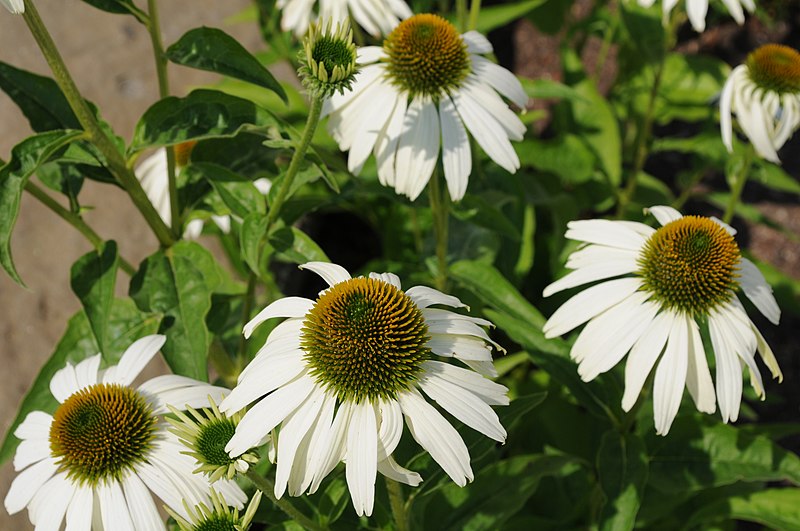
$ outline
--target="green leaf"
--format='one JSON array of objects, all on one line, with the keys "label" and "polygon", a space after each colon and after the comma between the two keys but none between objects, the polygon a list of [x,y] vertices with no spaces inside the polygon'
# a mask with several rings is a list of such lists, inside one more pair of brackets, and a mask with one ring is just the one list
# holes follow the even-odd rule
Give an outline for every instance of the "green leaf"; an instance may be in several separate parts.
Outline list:
[{"label": "green leaf", "polygon": [[472,291],[482,300],[494,308],[530,325],[541,329],[545,322],[544,316],[522,296],[516,288],[493,266],[482,262],[465,260],[454,263],[450,269],[451,276],[465,287]]},{"label": "green leaf", "polygon": [[114,298],[117,271],[119,264],[119,259],[116,242],[112,241],[107,241],[101,250],[87,253],[76,261],[71,268],[71,287],[81,302],[98,346],[105,360],[109,360],[111,339],[108,335],[111,308]]},{"label": "green leaf", "polygon": [[446,483],[426,506],[425,521],[431,525],[425,527],[431,529],[455,529],[471,531],[502,529],[505,522],[522,509],[527,501],[537,490],[540,480],[544,477],[564,474],[577,466],[577,462],[573,457],[549,455],[528,454],[512,457],[495,463],[477,472],[473,483],[467,488],[462,488],[450,482]]},{"label": "green leaf", "polygon": [[521,2],[513,2],[497,5],[482,7],[477,22],[476,30],[484,35],[493,30],[525,16],[537,7],[545,3],[548,0],[529,0]]},{"label": "green leaf", "polygon": [[[14,420],[6,433],[0,452],[0,463],[4,462],[12,456],[19,442],[13,433],[16,428],[32,410],[54,412],[57,402],[49,390],[49,385],[54,373],[64,367],[67,362],[75,363],[98,353],[99,349],[85,312],[81,310],[69,320],[65,332],[52,354],[37,375],[22,402]],[[141,313],[130,299],[116,299],[111,306],[108,322],[109,354],[106,360],[111,364],[118,362],[121,355],[135,340],[156,332],[161,316]]]},{"label": "green leaf", "polygon": [[620,185],[622,173],[622,148],[619,127],[615,116],[607,100],[600,94],[592,81],[585,79],[573,87],[583,98],[571,101],[574,120],[586,144],[592,151],[598,159],[600,168],[614,185]]},{"label": "green leaf", "polygon": [[32,129],[36,132],[41,132],[59,129],[82,129],[67,101],[57,84],[53,79],[16,68],[0,61],[0,87],[17,105],[28,120]]},{"label": "green leaf", "polygon": [[800,182],[788,174],[779,166],[766,161],[759,160],[754,164],[755,168],[753,171],[753,180],[771,189],[786,193],[800,194]]},{"label": "green leaf", "polygon": [[529,97],[536,99],[581,99],[582,97],[575,89],[569,86],[553,80],[543,78],[535,79],[524,78],[520,77],[519,79],[525,91]]},{"label": "green leaf", "polygon": [[708,528],[707,523],[717,521],[743,520],[758,523],[772,529],[800,529],[800,489],[794,488],[774,488],[739,496],[730,497],[704,507],[690,518],[687,527]]},{"label": "green leaf", "polygon": [[631,434],[622,435],[616,430],[611,430],[603,436],[597,456],[597,467],[600,485],[606,497],[606,501],[600,516],[600,529],[604,531],[615,531],[632,530],[636,523],[636,516],[640,507],[648,473],[648,465],[645,446],[638,436]]},{"label": "green leaf", "polygon": [[452,206],[452,212],[453,216],[463,221],[468,221],[476,225],[490,229],[497,234],[501,234],[517,241],[521,238],[519,230],[505,215],[500,208],[488,201],[483,197],[475,195],[468,195],[460,201]]},{"label": "green leaf", "polygon": [[[711,103],[721,90],[730,70],[729,66],[722,60],[707,56],[670,53],[665,60],[663,77],[659,91],[655,115],[658,123],[665,124],[675,120],[695,121],[710,120],[714,109]],[[643,80],[646,86],[651,80]]]},{"label": "green leaf", "polygon": [[522,165],[531,167],[557,175],[563,184],[577,184],[591,179],[595,173],[594,169],[596,157],[592,151],[578,135],[566,134],[552,139],[529,138],[524,140],[524,149],[520,149],[520,161]]},{"label": "green leaf", "polygon": [[129,14],[134,16],[137,20],[143,24],[149,24],[149,16],[133,4],[132,0],[82,0],[86,3],[104,11],[115,14]]},{"label": "green leaf", "polygon": [[157,102],[146,111],[136,126],[130,151],[137,152],[150,147],[172,145],[191,140],[225,137],[232,137],[242,131],[267,132],[276,136],[281,124],[271,113],[249,101],[214,90],[197,89],[184,98],[168,97]]},{"label": "green leaf", "polygon": [[800,486],[800,457],[778,446],[767,437],[744,432],[727,424],[699,425],[691,420],[679,417],[673,425],[669,437],[662,438],[652,435],[648,445],[652,452],[649,484],[665,493],[690,492],[734,483],[740,481],[788,481]]},{"label": "green leaf", "polygon": [[314,242],[312,238],[298,228],[292,226],[290,227],[283,227],[273,232],[269,235],[268,241],[275,251],[275,258],[299,264],[303,264],[313,261],[318,261],[329,262],[330,260],[321,248]]},{"label": "green leaf", "polygon": [[261,243],[266,233],[267,227],[267,217],[262,214],[256,213],[252,213],[244,218],[240,232],[240,245],[242,258],[254,273],[259,274],[260,270],[259,265],[260,261]]},{"label": "green leaf", "polygon": [[166,55],[169,60],[177,64],[213,72],[243,80],[263,87],[276,93],[284,102],[288,102],[287,96],[283,88],[268,70],[252,55],[233,38],[220,29],[203,27],[190,30],[175,43],[166,50]]},{"label": "green leaf", "polygon": [[23,282],[16,270],[13,262],[10,245],[12,233],[18,216],[21,198],[24,187],[30,177],[39,167],[50,159],[59,149],[81,136],[84,132],[69,130],[65,131],[57,130],[37,134],[26,139],[12,149],[11,160],[0,169],[0,264],[14,281],[23,286]]},{"label": "green leaf", "polygon": [[224,280],[213,257],[206,249],[194,242],[181,241],[169,249],[161,250],[147,258],[131,281],[130,294],[141,310],[164,313],[160,332],[167,335],[167,341],[162,349],[165,359],[174,373],[207,382],[207,355],[211,337],[205,322],[206,315],[211,307],[211,294]]},{"label": "green leaf", "polygon": [[243,218],[252,212],[265,213],[266,209],[265,198],[248,178],[232,171],[218,164],[207,162],[191,163],[184,171],[186,181],[191,182],[202,178],[209,182],[233,214]]}]

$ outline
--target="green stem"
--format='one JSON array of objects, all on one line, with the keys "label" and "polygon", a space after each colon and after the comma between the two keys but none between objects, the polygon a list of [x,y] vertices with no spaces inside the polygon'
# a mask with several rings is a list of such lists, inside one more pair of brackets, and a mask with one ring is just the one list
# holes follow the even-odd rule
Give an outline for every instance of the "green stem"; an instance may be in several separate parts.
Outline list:
[{"label": "green stem", "polygon": [[[242,328],[250,321],[250,317],[254,303],[255,295],[255,291],[257,280],[257,275],[251,271],[248,276],[247,290],[244,296],[241,319],[242,321]],[[238,358],[239,366],[243,368],[246,364],[245,356],[246,340],[243,334],[240,334],[240,340]]]},{"label": "green stem", "polygon": [[[65,221],[71,225],[87,239],[98,252],[103,247],[104,239],[97,234],[81,217],[65,208],[43,190],[29,180],[25,186],[25,190]],[[131,277],[136,272],[135,268],[127,261],[121,257],[119,259],[121,269]]]},{"label": "green stem", "polygon": [[686,202],[691,196],[695,187],[701,182],[708,172],[707,168],[700,168],[693,173],[689,181],[683,189],[678,197],[672,202],[672,207],[680,211]]},{"label": "green stem", "polygon": [[[167,67],[168,61],[164,50],[160,27],[160,20],[157,0],[148,0],[148,7],[149,21],[147,28],[150,35],[158,82],[160,99],[170,95],[168,72]],[[168,191],[170,202],[171,226],[173,234],[180,238],[181,222],[178,201],[176,178],[176,169],[174,147],[166,146],[168,185]]]},{"label": "green stem", "polygon": [[472,0],[471,2],[469,16],[469,20],[467,29],[471,31],[476,29],[478,20],[480,14],[481,6],[481,0]]},{"label": "green stem", "polygon": [[754,150],[751,146],[746,149],[740,168],[736,171],[732,177],[731,187],[731,191],[722,220],[724,223],[730,223],[735,213],[736,208],[740,201],[741,195],[748,178],[750,169],[754,158]]},{"label": "green stem", "polygon": [[274,492],[274,483],[269,479],[258,474],[252,468],[246,473],[246,477],[258,488],[280,509],[293,520],[307,530],[318,531],[322,531],[327,528],[315,522],[306,516],[295,507],[288,500],[276,498]]},{"label": "green stem", "polygon": [[81,125],[89,136],[90,140],[105,157],[109,169],[128,193],[163,246],[168,246],[174,243],[174,238],[153,206],[130,168],[128,168],[123,157],[111,139],[103,130],[86,102],[81,95],[49,33],[43,23],[33,2],[28,0],[23,17],[53,73],[56,81]]},{"label": "green stem", "polygon": [[467,0],[456,0],[456,18],[458,30],[462,33],[466,31],[468,21],[468,17]]},{"label": "green stem", "polygon": [[402,485],[396,481],[386,477],[385,480],[389,497],[392,514],[395,522],[396,531],[409,531],[408,516],[406,510],[405,501],[402,490]]},{"label": "green stem", "polygon": [[299,144],[296,148],[291,160],[285,176],[282,182],[275,199],[270,206],[267,219],[267,230],[268,232],[276,220],[292,186],[294,180],[298,172],[301,163],[310,145],[319,121],[323,103],[322,98],[312,97],[309,113]]},{"label": "green stem", "polygon": [[616,33],[620,23],[621,15],[619,7],[614,14],[611,22],[606,28],[601,46],[592,76],[591,76],[596,85],[602,73],[614,36]]},{"label": "green stem", "polygon": [[437,289],[443,291],[447,289],[448,273],[448,265],[447,261],[448,247],[449,213],[449,195],[442,191],[441,181],[438,170],[434,170],[429,183],[430,188],[429,192],[430,206],[433,216],[435,240],[436,240],[437,272],[435,281]]}]

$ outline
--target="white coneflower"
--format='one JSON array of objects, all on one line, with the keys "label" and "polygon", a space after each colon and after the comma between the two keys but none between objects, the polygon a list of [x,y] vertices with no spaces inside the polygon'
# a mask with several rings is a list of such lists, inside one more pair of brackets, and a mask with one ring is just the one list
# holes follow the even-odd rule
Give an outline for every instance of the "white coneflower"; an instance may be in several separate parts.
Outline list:
[{"label": "white coneflower", "polygon": [[211,497],[211,507],[203,503],[191,508],[184,502],[185,511],[189,514],[187,519],[166,507],[167,511],[175,519],[180,531],[244,531],[248,530],[261,500],[262,492],[257,490],[249,503],[244,515],[240,516],[238,509],[230,507],[221,495],[212,488]]},{"label": "white coneflower", "polygon": [[745,63],[734,68],[723,89],[720,101],[720,127],[723,141],[729,152],[733,152],[732,137],[732,114],[736,114],[737,122],[760,156],[775,163],[780,163],[777,152],[800,125],[800,53],[786,46],[770,44],[762,46],[750,54]]},{"label": "white coneflower", "polygon": [[[706,18],[709,3],[708,0],[686,0],[686,12],[692,26],[697,32],[701,32],[705,30]],[[738,24],[743,24],[745,18],[744,11],[745,9],[752,14],[755,10],[755,5],[753,0],[722,0],[731,15]],[[678,4],[678,0],[663,0],[662,4],[663,18],[667,21],[673,8]],[[655,2],[655,0],[638,0],[639,5],[645,7],[651,7]]]},{"label": "white coneflower", "polygon": [[469,369],[435,360],[434,355],[453,358],[485,374],[494,375],[489,338],[483,328],[490,322],[431,306],[464,307],[458,299],[422,285],[402,291],[398,277],[389,273],[353,278],[339,265],[315,262],[302,266],[320,275],[330,285],[315,301],[298,297],[286,297],[269,305],[244,327],[246,338],[263,321],[277,317],[289,318],[275,328],[255,358],[241,374],[237,385],[219,407],[224,412],[235,412],[255,402],[245,415],[226,449],[234,457],[249,449],[278,425],[275,495],[299,495],[308,490],[313,493],[340,461],[346,462],[346,480],[356,512],[360,515],[372,514],[376,473],[416,487],[422,480],[418,473],[403,468],[391,457],[403,433],[403,416],[413,437],[460,487],[473,479],[468,450],[459,433],[422,393],[466,425],[501,443],[507,435],[490,405],[507,405],[506,388]]},{"label": "white coneflower", "polygon": [[575,270],[544,289],[545,296],[576,286],[601,281],[572,297],[553,314],[544,326],[545,337],[556,337],[588,322],[571,349],[571,356],[579,363],[578,372],[585,382],[612,368],[628,354],[625,370],[625,390],[621,406],[627,411],[635,404],[646,378],[656,364],[653,395],[656,432],[663,435],[667,433],[677,413],[685,386],[701,412],[715,412],[715,394],[699,326],[706,322],[716,363],[716,399],[725,422],[737,420],[742,394],[742,367],[747,366],[754,389],[763,398],[764,392],[760,374],[755,362],[756,349],[776,379],[783,379],[775,356],[746,313],[737,293],[741,290],[764,316],[777,325],[780,317],[780,310],[763,276],[752,262],[742,256],[733,237],[735,230],[714,218],[684,216],[670,207],[658,206],[648,209],[663,227],[656,230],[639,222],[596,220],[569,222],[566,237],[586,244],[568,257],[567,268]]},{"label": "white coneflower", "polygon": [[5,7],[13,14],[20,14],[24,13],[25,8],[24,4],[24,0],[0,0],[0,3]]},{"label": "white coneflower", "polygon": [[[318,10],[319,14],[318,19],[325,22],[330,21],[334,24],[338,23],[347,24],[351,17],[372,36],[377,37],[387,34],[401,20],[409,17],[413,14],[407,4],[402,0],[319,0]],[[292,31],[298,37],[303,37],[310,25],[316,18],[313,12],[315,0],[277,0],[276,7],[282,11],[281,29],[285,31]]]},{"label": "white coneflower", "polygon": [[383,47],[363,47],[358,50],[358,62],[364,65],[351,91],[326,101],[322,114],[330,116],[328,128],[342,150],[349,150],[348,170],[358,174],[372,151],[376,156],[380,181],[413,200],[420,194],[429,180],[438,161],[441,146],[444,174],[451,198],[459,201],[465,194],[472,167],[471,151],[467,131],[493,160],[508,172],[513,173],[521,166],[510,140],[522,140],[525,126],[503,100],[501,94],[523,109],[529,99],[517,78],[510,72],[480,55],[492,52],[492,46],[485,37],[473,30],[460,36],[452,24],[438,15],[420,14],[401,22],[384,41]]},{"label": "white coneflower", "polygon": [[[171,226],[172,220],[168,180],[168,166],[166,148],[162,147],[146,158],[135,168],[135,175],[139,180],[147,196],[166,225]],[[174,146],[176,157],[176,171],[187,165],[192,150],[197,142],[191,141]],[[185,226],[184,237],[188,239],[195,239],[200,236],[204,223],[203,219],[193,219]],[[224,234],[230,232],[231,220],[230,215],[212,215],[211,218]],[[260,192],[265,195],[270,191],[271,183],[269,179],[261,178],[252,182]]]},{"label": "white coneflower", "polygon": [[[134,342],[125,352],[117,365],[101,370],[99,354],[74,365],[68,364],[54,375],[49,389],[60,404],[53,415],[40,411],[30,412],[14,433],[21,440],[14,458],[14,467],[18,472],[5,499],[5,507],[11,515],[28,507],[30,521],[39,529],[59,529],[65,518],[67,529],[78,531],[100,528],[108,530],[166,529],[150,492],[154,493],[174,511],[186,517],[183,499],[194,505],[208,502],[210,486],[205,476],[193,474],[194,459],[180,453],[184,448],[168,430],[160,415],[167,413],[167,404],[186,404],[198,406],[206,402],[208,395],[219,398],[227,390],[177,375],[164,375],[152,379],[135,388],[130,385],[165,342],[165,335],[152,335]],[[242,507],[246,497],[235,483],[222,479],[215,486],[229,503]]]}]

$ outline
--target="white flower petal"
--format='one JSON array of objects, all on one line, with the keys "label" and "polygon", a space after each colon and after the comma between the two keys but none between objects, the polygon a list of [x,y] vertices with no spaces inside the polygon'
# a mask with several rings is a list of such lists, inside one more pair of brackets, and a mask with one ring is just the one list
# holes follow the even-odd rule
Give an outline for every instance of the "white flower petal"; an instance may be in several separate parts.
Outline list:
[{"label": "white flower petal", "polygon": [[688,17],[695,31],[702,32],[705,30],[705,20],[708,8],[708,4],[707,0],[687,0],[686,5],[686,9]]},{"label": "white flower petal", "polygon": [[415,487],[419,485],[422,481],[422,477],[417,472],[411,471],[397,464],[395,460],[390,456],[385,459],[377,463],[377,471],[386,477],[399,482]]},{"label": "white flower petal", "polygon": [[598,261],[593,264],[582,267],[571,272],[547,286],[543,292],[543,296],[547,297],[560,291],[585,284],[623,275],[637,271],[640,266],[634,261],[627,258],[619,260],[608,260]]},{"label": "white flower petal", "polygon": [[348,158],[348,170],[355,175],[359,174],[363,166],[373,149],[382,130],[392,116],[397,95],[395,91],[382,84],[375,84],[370,92],[364,94],[365,101],[361,110],[360,127],[353,137]]},{"label": "white flower petal", "polygon": [[24,13],[25,8],[24,4],[24,0],[2,0],[2,5],[6,7],[12,14],[20,14]]},{"label": "white flower petal", "polygon": [[466,132],[454,105],[449,96],[444,95],[440,101],[439,116],[441,122],[442,144],[442,156],[444,172],[450,197],[455,201],[461,200],[465,195],[472,166],[471,150]]},{"label": "white flower petal", "polygon": [[346,479],[354,507],[358,516],[370,516],[373,510],[375,485],[377,470],[377,429],[375,411],[371,403],[367,401],[352,405],[352,415],[347,432],[346,453]]},{"label": "white flower petal", "polygon": [[166,341],[166,336],[157,334],[144,337],[139,339],[129,346],[123,354],[113,374],[109,370],[104,374],[102,380],[106,383],[118,383],[122,385],[129,386],[153,357],[161,348]]},{"label": "white flower petal", "polygon": [[473,338],[469,336],[461,336],[449,334],[441,335],[431,334],[431,338],[426,345],[432,352],[438,355],[448,357],[455,357],[461,360],[491,361],[491,349],[484,341]]},{"label": "white flower petal", "polygon": [[657,435],[667,435],[679,408],[686,380],[688,358],[686,351],[688,339],[688,325],[686,316],[680,316],[673,320],[672,325],[664,354],[656,369],[653,392],[654,412],[654,419]]},{"label": "white flower petal", "polygon": [[492,53],[493,49],[491,44],[487,38],[475,30],[464,33],[461,37],[467,46],[467,51],[472,54],[485,54]]},{"label": "white flower petal", "polygon": [[79,388],[84,388],[96,384],[98,381],[98,371],[102,357],[100,353],[85,359],[78,363],[75,367],[75,372],[77,381]]},{"label": "white flower petal", "polygon": [[277,451],[277,465],[274,492],[276,498],[281,498],[285,492],[289,479],[290,473],[295,472],[294,467],[295,456],[303,439],[320,414],[324,400],[324,393],[322,387],[316,387],[301,405],[291,412],[282,423],[278,438]]},{"label": "white flower petal", "polygon": [[445,294],[433,288],[425,286],[415,286],[406,291],[406,295],[410,297],[417,307],[421,309],[426,308],[432,305],[442,305],[457,308],[466,308],[467,306],[460,301],[457,297]]},{"label": "white flower petal", "polygon": [[663,226],[671,222],[683,218],[682,214],[675,209],[669,206],[665,206],[653,206],[645,209],[645,212],[653,215],[659,223],[659,224]]},{"label": "white flower petal", "polygon": [[725,318],[715,311],[708,316],[708,325],[716,360],[716,383],[717,399],[723,422],[736,421],[738,417],[742,391],[742,371],[734,348],[728,338],[728,328]]},{"label": "white flower petal", "polygon": [[357,48],[357,63],[363,65],[377,62],[380,59],[385,56],[385,52],[381,46],[362,46]]},{"label": "white flower petal", "polygon": [[[600,219],[594,220],[584,220],[572,221],[568,223],[568,229],[564,236],[568,239],[636,251],[641,249],[647,238],[627,225],[615,221]],[[639,224],[649,229],[654,230],[644,225]]]},{"label": "white flower petal", "polygon": [[221,401],[223,396],[229,393],[228,389],[212,385],[186,377],[168,374],[156,377],[139,386],[138,391],[148,396],[156,414],[169,413],[168,404],[180,410],[190,407],[195,408],[209,407],[208,399],[209,395],[215,402]]},{"label": "white flower petal", "polygon": [[402,411],[397,400],[386,400],[380,399],[374,405],[379,425],[378,435],[377,458],[380,462],[392,454],[399,443],[403,430],[403,420]]},{"label": "white flower petal", "polygon": [[529,99],[517,77],[513,73],[499,65],[485,58],[478,55],[471,55],[473,70],[476,76],[487,83],[498,92],[524,110]]},{"label": "white flower petal", "polygon": [[290,495],[297,496],[308,490],[318,470],[315,466],[323,462],[325,453],[329,450],[324,444],[332,423],[336,401],[335,393],[326,392],[319,412],[307,434],[302,441],[295,458],[295,464],[289,478],[288,488]]},{"label": "white flower petal", "polygon": [[305,369],[305,365],[301,358],[292,356],[278,359],[265,357],[266,362],[256,367],[256,363],[261,361],[258,357],[247,367],[249,371],[245,378],[240,378],[239,383],[225,398],[220,405],[220,410],[229,413],[234,413],[243,409],[257,399],[275,390],[293,380]]},{"label": "white flower petal", "polygon": [[164,530],[165,526],[157,509],[151,494],[140,478],[135,473],[128,474],[122,481],[125,497],[135,530]]},{"label": "white flower petal", "polygon": [[66,515],[66,531],[90,531],[94,509],[94,495],[93,490],[90,486],[73,485],[74,492],[69,504]]},{"label": "white flower petal", "polygon": [[341,404],[329,429],[323,438],[320,447],[328,450],[325,453],[321,452],[313,456],[312,466],[315,471],[315,475],[309,490],[309,494],[313,494],[319,487],[322,481],[336,466],[345,456],[346,440],[353,406],[352,402],[345,401]]},{"label": "white flower petal", "polygon": [[313,308],[314,302],[306,298],[300,297],[284,297],[273,302],[262,310],[244,326],[243,333],[245,338],[249,338],[257,327],[262,323],[272,318],[280,317],[293,318],[300,318],[304,316]]},{"label": "white flower petal", "polygon": [[68,506],[73,495],[74,487],[71,481],[67,479],[66,474],[62,473],[53,476],[37,491],[28,508],[30,521],[35,525],[37,531],[58,531],[61,527]]},{"label": "white flower petal", "polygon": [[14,435],[18,438],[23,440],[28,439],[40,439],[49,440],[49,433],[53,418],[50,414],[40,411],[33,411],[28,414],[20,425],[14,430]]},{"label": "white flower petal", "polygon": [[633,346],[626,362],[625,371],[625,388],[622,403],[623,410],[630,411],[639,398],[642,388],[656,361],[664,349],[674,320],[678,318],[673,312],[665,311],[655,317],[646,331]]},{"label": "white flower petal", "polygon": [[117,481],[104,481],[97,484],[96,491],[99,501],[103,525],[104,529],[119,531],[135,531],[131,517],[122,489]]},{"label": "white flower petal", "polygon": [[729,153],[733,153],[732,136],[732,113],[733,93],[735,85],[735,80],[738,72],[744,71],[746,68],[743,64],[735,68],[724,84],[720,97],[720,126],[722,141]]},{"label": "white flower petal", "polygon": [[336,264],[323,262],[309,262],[298,267],[301,269],[311,271],[319,275],[330,286],[352,279],[346,269]]},{"label": "white flower petal", "polygon": [[416,97],[411,102],[406,113],[403,129],[399,139],[395,159],[395,190],[399,193],[408,196],[412,201],[418,197],[429,180],[438,160],[440,136],[438,111],[435,104],[428,97]]},{"label": "white flower petal", "polygon": [[716,411],[716,395],[698,326],[694,319],[688,319],[689,332],[688,339],[688,365],[686,385],[699,411],[711,414]]},{"label": "white flower petal", "polygon": [[753,303],[760,312],[775,325],[779,323],[781,311],[773,295],[772,289],[766,281],[763,275],[759,270],[751,261],[746,258],[742,257],[739,264],[740,272],[740,285],[745,294]]},{"label": "white flower petal", "polygon": [[427,374],[434,375],[439,379],[445,380],[453,384],[468,390],[489,405],[509,405],[508,388],[503,385],[496,383],[473,371],[461,368],[447,363],[431,360],[423,362],[422,367]]},{"label": "white flower petal", "polygon": [[461,437],[449,422],[432,406],[425,401],[416,390],[409,390],[398,394],[398,399],[410,431],[415,440],[426,450],[456,484],[463,487],[474,478],[470,465],[468,450]]},{"label": "white flower petal", "polygon": [[402,131],[408,104],[407,99],[405,94],[399,94],[392,107],[392,113],[382,129],[379,133],[375,143],[374,150],[377,166],[379,181],[385,186],[395,186],[396,176],[395,168],[396,152],[398,142]]},{"label": "white flower petal", "polygon": [[390,284],[398,289],[402,289],[400,280],[398,276],[392,273],[375,273],[373,272],[369,274],[369,278],[374,279],[380,280],[386,283]]},{"label": "white flower petal", "polygon": [[50,479],[57,470],[57,466],[54,458],[49,457],[31,466],[19,473],[13,481],[4,501],[5,507],[9,514],[14,514],[25,508],[42,485]]},{"label": "white flower petal", "polygon": [[53,376],[49,385],[51,393],[59,403],[63,403],[69,397],[80,389],[77,378],[74,365],[69,362],[67,362],[64,368],[57,371]]},{"label": "white flower petal", "polygon": [[38,462],[50,456],[50,443],[49,438],[36,438],[34,439],[22,440],[18,446],[13,461],[14,470],[19,471],[34,463]]}]

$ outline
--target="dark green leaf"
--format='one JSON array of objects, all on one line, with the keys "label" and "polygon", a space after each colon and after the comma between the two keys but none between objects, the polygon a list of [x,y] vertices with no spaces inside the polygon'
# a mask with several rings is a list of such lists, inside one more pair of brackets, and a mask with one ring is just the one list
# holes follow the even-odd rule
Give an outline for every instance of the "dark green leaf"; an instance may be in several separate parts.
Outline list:
[{"label": "dark green leaf", "polygon": [[622,146],[619,128],[616,118],[607,100],[600,94],[592,81],[587,79],[578,84],[573,88],[583,97],[572,101],[573,117],[586,144],[593,152],[599,161],[599,166],[612,184],[617,185],[621,182],[622,166]]},{"label": "dark green leaf", "polygon": [[159,312],[165,315],[160,331],[168,337],[162,351],[173,372],[203,381],[207,381],[207,354],[211,339],[205,320],[206,315],[211,307],[211,294],[224,280],[214,259],[206,249],[194,242],[181,241],[167,250],[161,250],[147,258],[131,281],[130,294],[139,307],[146,311]]},{"label": "dark green leaf", "polygon": [[275,251],[275,258],[299,264],[303,264],[313,261],[318,261],[329,262],[330,260],[324,252],[309,236],[299,229],[293,226],[291,227],[283,227],[273,232],[269,236],[268,241]]},{"label": "dark green leaf", "polygon": [[464,221],[468,221],[478,226],[484,227],[517,241],[520,239],[520,233],[518,229],[499,208],[482,197],[474,195],[468,195],[459,202],[453,205],[452,212],[453,216]]},{"label": "dark green leaf", "polygon": [[661,438],[652,437],[654,441],[647,443],[652,453],[650,467],[650,485],[664,492],[685,492],[732,484],[739,481],[789,481],[800,486],[800,457],[778,446],[767,437],[741,431],[733,426],[723,424],[701,425],[688,419],[679,417],[672,427],[669,437]]},{"label": "dark green leaf", "polygon": [[32,129],[37,132],[41,132],[59,129],[81,129],[81,126],[56,82],[52,79],[19,69],[0,61],[0,86],[18,106],[28,120]]},{"label": "dark green leaf", "polygon": [[22,192],[28,180],[38,167],[49,160],[60,148],[76,139],[82,135],[82,131],[65,131],[57,130],[39,134],[29,137],[13,148],[11,160],[0,169],[0,264],[14,281],[24,286],[22,280],[17,272],[13,263],[10,244],[13,230],[18,216]]},{"label": "dark green leaf", "polygon": [[501,27],[523,17],[539,6],[545,3],[548,0],[528,0],[520,2],[513,2],[496,5],[492,5],[481,8],[480,15],[477,21],[476,31],[484,34]]},{"label": "dark green leaf", "polygon": [[286,93],[278,82],[263,65],[234,39],[220,29],[203,27],[191,30],[182,36],[180,40],[166,50],[166,56],[174,63],[195,68],[214,72],[246,81],[261,86],[278,94],[284,102],[288,102]]},{"label": "dark green leaf", "polygon": [[606,531],[617,531],[630,530],[634,528],[648,474],[648,465],[645,446],[638,436],[631,434],[622,435],[616,430],[611,430],[603,436],[597,456],[597,467],[600,485],[606,497],[606,501],[600,516],[600,529]]},{"label": "dark green leaf", "polygon": [[[0,452],[0,463],[4,462],[12,456],[19,442],[12,434],[16,428],[31,411],[38,410],[53,412],[57,406],[57,402],[50,392],[49,385],[54,373],[64,367],[67,362],[76,363],[99,352],[99,348],[85,313],[82,309],[70,319],[65,332],[51,356],[37,375],[22,402],[15,418],[5,436]],[[133,342],[142,337],[155,333],[161,316],[145,314],[139,311],[130,299],[116,299],[112,305],[108,322],[109,354],[107,361],[112,364],[118,362],[121,355]]]},{"label": "dark green leaf", "polygon": [[755,165],[753,172],[753,179],[763,185],[774,190],[796,194],[800,194],[800,182],[785,172],[782,167],[768,162],[759,160]]},{"label": "dark green leaf", "polygon": [[112,339],[108,336],[111,308],[114,298],[117,271],[119,264],[119,260],[116,243],[112,241],[107,241],[101,250],[90,252],[78,259],[73,265],[71,271],[71,287],[81,302],[100,351],[103,355],[104,359],[108,361],[111,354],[110,345]]},{"label": "dark green leaf", "polygon": [[538,488],[540,480],[545,476],[560,475],[578,466],[574,458],[566,456],[542,455],[535,454],[515,456],[488,466],[477,473],[474,482],[467,488],[462,488],[450,482],[444,485],[426,506],[425,521],[429,524],[428,529],[454,529],[474,531],[502,529],[504,523],[521,509]]},{"label": "dark green leaf", "polygon": [[523,140],[525,147],[520,152],[520,161],[523,166],[528,166],[557,175],[563,184],[577,184],[591,179],[595,173],[595,155],[582,139],[576,135],[568,134],[552,139],[543,140],[536,138],[531,138]]},{"label": "dark green leaf", "polygon": [[259,273],[260,254],[262,246],[262,239],[264,242],[267,228],[267,217],[258,213],[252,213],[244,218],[240,232],[240,245],[242,258],[254,273]]},{"label": "dark green leaf", "polygon": [[135,153],[146,148],[176,144],[191,140],[234,136],[242,131],[260,131],[277,137],[281,125],[271,113],[249,101],[214,90],[198,89],[183,98],[167,97],[154,104],[144,114],[136,126],[130,150]]},{"label": "dark green leaf", "polygon": [[104,11],[115,14],[132,14],[140,23],[147,24],[149,20],[149,16],[133,4],[132,0],[83,0],[84,2]]},{"label": "dark green leaf", "polygon": [[523,88],[529,97],[536,99],[581,99],[582,97],[575,89],[571,87],[550,79],[542,78],[537,79],[519,78]]}]

